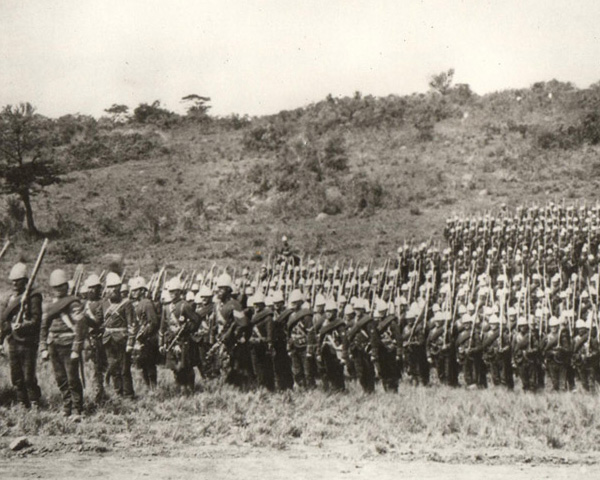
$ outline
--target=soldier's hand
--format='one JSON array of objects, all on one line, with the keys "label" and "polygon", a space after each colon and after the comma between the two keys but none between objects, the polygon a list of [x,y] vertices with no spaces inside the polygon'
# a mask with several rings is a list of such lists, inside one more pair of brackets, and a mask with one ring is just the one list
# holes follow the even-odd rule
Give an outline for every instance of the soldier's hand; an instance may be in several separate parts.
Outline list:
[{"label": "soldier's hand", "polygon": [[47,361],[49,357],[49,352],[47,350],[43,350],[41,353],[41,357],[43,361]]},{"label": "soldier's hand", "polygon": [[75,360],[79,359],[80,356],[78,352],[74,351],[72,353],[71,351],[70,358],[71,360]]},{"label": "soldier's hand", "polygon": [[133,347],[131,345],[127,345],[126,348],[126,353],[131,353],[133,351]]},{"label": "soldier's hand", "polygon": [[167,354],[166,353],[166,347],[163,345],[162,344],[159,348],[159,352],[163,355]]},{"label": "soldier's hand", "polygon": [[179,345],[175,345],[173,349],[173,352],[177,355],[181,354],[182,351],[180,346]]}]

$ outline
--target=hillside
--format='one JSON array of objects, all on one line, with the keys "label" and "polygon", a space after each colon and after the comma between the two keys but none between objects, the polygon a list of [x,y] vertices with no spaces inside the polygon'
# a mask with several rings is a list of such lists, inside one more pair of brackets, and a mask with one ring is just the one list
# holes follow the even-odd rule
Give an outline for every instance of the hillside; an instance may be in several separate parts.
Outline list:
[{"label": "hillside", "polygon": [[[55,149],[65,173],[62,184],[50,187],[33,200],[38,227],[53,238],[48,264],[82,262],[103,267],[116,257],[102,257],[106,253],[123,255],[127,266],[147,272],[166,262],[178,268],[192,268],[217,263],[255,264],[266,260],[284,233],[299,252],[316,257],[368,259],[391,256],[405,240],[440,239],[445,218],[455,213],[479,211],[548,200],[594,202],[599,181],[600,88],[578,89],[567,83],[554,81],[535,84],[530,89],[505,91],[479,97],[462,84],[448,91],[408,96],[333,98],[273,116],[252,119],[203,117],[199,119],[175,116],[157,108],[157,116],[114,124],[79,116],[68,116],[54,121],[63,135]],[[2,236],[10,235],[18,247],[10,251],[7,262],[34,257],[34,243],[21,232],[23,213],[15,199],[4,197],[7,207],[1,220]]]}]

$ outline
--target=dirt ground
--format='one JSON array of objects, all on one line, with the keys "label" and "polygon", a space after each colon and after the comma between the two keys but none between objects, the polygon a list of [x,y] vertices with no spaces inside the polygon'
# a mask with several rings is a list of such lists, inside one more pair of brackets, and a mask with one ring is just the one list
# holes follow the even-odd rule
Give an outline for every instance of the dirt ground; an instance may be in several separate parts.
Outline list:
[{"label": "dirt ground", "polygon": [[600,478],[600,458],[596,456],[553,456],[524,455],[517,452],[482,452],[475,455],[462,455],[455,452],[398,452],[391,454],[361,454],[360,446],[345,444],[310,446],[298,444],[284,450],[265,449],[231,445],[226,446],[212,445],[187,446],[176,450],[146,452],[142,450],[134,451],[113,451],[105,453],[91,453],[80,447],[81,452],[74,451],[62,452],[30,449],[28,454],[6,454],[0,458],[0,479],[25,478],[67,478],[140,479],[149,478],[172,479],[194,478],[259,480],[278,479],[299,480],[374,478],[378,480],[405,478],[432,479],[476,478],[489,480],[500,479],[559,479],[577,476],[588,478]]}]

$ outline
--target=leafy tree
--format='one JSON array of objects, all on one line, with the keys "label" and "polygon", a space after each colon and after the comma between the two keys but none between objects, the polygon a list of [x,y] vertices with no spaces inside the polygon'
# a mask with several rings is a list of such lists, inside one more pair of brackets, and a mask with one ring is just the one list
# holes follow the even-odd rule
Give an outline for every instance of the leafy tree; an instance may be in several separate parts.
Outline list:
[{"label": "leafy tree", "polygon": [[51,147],[52,125],[49,120],[35,113],[35,108],[29,103],[22,103],[17,106],[8,105],[4,107],[0,113],[0,194],[16,194],[23,203],[28,231],[33,234],[38,233],[34,220],[31,202],[31,197],[38,193],[45,187],[59,182],[58,171],[53,159]]},{"label": "leafy tree", "polygon": [[206,119],[208,116],[208,110],[212,107],[207,104],[212,100],[208,97],[201,96],[196,94],[189,94],[191,95],[184,96],[181,101],[187,104],[187,115],[192,118],[201,119]]},{"label": "leafy tree", "polygon": [[152,124],[169,127],[175,120],[176,116],[173,112],[161,107],[160,101],[156,100],[151,104],[143,103],[134,109],[133,113],[135,121],[142,124]]},{"label": "leafy tree", "polygon": [[120,123],[124,123],[128,120],[129,114],[129,106],[122,104],[114,104],[109,108],[103,110],[110,115],[112,120],[116,124]]},{"label": "leafy tree", "polygon": [[430,78],[429,85],[432,89],[438,92],[442,95],[448,94],[451,90],[455,70],[452,68],[447,71],[434,75]]}]

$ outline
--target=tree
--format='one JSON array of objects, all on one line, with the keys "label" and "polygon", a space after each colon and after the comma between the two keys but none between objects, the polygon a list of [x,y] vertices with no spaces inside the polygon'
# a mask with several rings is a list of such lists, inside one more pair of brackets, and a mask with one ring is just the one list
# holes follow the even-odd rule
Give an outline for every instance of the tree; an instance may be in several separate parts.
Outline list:
[{"label": "tree", "polygon": [[35,109],[30,103],[22,103],[17,106],[8,105],[4,107],[0,113],[0,194],[17,194],[24,206],[28,232],[38,234],[34,221],[31,203],[31,197],[38,193],[45,187],[59,182],[58,170],[53,160],[50,139],[52,131],[52,126],[49,120],[35,113]]},{"label": "tree", "polygon": [[129,116],[129,106],[122,104],[114,104],[109,108],[103,110],[110,115],[112,120],[114,124],[124,123],[128,120]]},{"label": "tree", "polygon": [[430,78],[429,85],[432,89],[438,92],[442,95],[447,95],[450,91],[452,86],[453,78],[455,72],[453,68],[452,68],[447,71],[434,75]]},{"label": "tree", "polygon": [[191,94],[183,97],[181,101],[187,104],[187,115],[192,118],[199,119],[206,119],[208,115],[208,111],[211,107],[207,103],[211,101],[210,97],[206,97],[195,94]]}]

